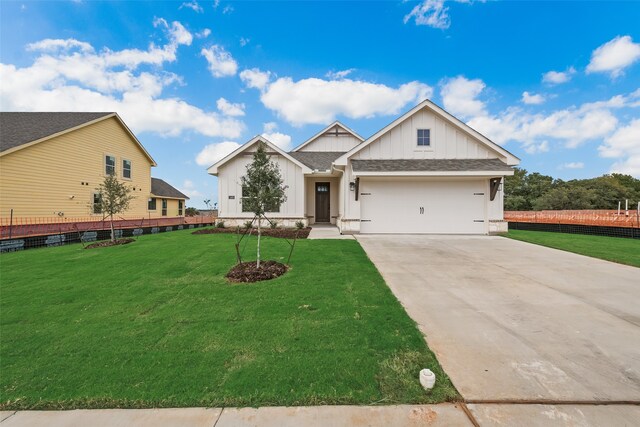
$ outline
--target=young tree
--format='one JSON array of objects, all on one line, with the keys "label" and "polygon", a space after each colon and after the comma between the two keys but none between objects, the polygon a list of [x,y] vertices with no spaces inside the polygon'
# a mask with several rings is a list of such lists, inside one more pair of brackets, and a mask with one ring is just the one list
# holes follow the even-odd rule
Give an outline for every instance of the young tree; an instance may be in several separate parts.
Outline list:
[{"label": "young tree", "polygon": [[254,154],[252,162],[247,167],[247,172],[245,176],[241,177],[243,210],[253,212],[257,218],[258,222],[258,233],[257,256],[256,267],[260,268],[261,219],[265,216],[265,212],[271,212],[276,210],[282,203],[286,201],[285,188],[278,165],[272,162],[265,151],[266,145],[260,141]]},{"label": "young tree", "polygon": [[99,199],[95,207],[104,216],[110,218],[111,236],[111,241],[115,243],[114,215],[124,213],[129,207],[131,201],[135,197],[132,193],[132,189],[123,183],[120,183],[114,175],[107,175],[104,180],[97,189],[99,195]]}]

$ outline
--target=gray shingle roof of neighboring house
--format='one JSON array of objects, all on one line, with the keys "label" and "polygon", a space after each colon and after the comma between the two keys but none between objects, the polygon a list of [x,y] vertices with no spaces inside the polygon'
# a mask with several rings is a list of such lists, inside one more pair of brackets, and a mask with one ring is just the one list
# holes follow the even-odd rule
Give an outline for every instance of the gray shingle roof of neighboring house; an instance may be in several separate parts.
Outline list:
[{"label": "gray shingle roof of neighboring house", "polygon": [[179,199],[190,199],[188,197],[172,186],[163,180],[156,178],[151,178],[151,194],[159,197],[163,197]]},{"label": "gray shingle roof of neighboring house", "polygon": [[314,170],[329,170],[334,160],[344,154],[344,152],[321,152],[301,151],[296,152],[289,152],[288,154],[305,165]]},{"label": "gray shingle roof of neighboring house", "polygon": [[0,112],[0,152],[29,143],[92,121],[114,113],[108,112],[93,113],[75,112]]},{"label": "gray shingle roof of neighboring house", "polygon": [[452,172],[475,171],[510,171],[514,169],[498,159],[407,159],[385,160],[354,160],[351,161],[354,172],[400,172],[404,171],[413,172]]}]

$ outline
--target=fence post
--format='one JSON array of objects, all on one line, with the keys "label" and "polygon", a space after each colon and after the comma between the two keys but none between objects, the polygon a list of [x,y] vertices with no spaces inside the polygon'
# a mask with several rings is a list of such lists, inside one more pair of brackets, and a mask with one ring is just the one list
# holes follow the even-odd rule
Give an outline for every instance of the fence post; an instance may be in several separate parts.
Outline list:
[{"label": "fence post", "polygon": [[10,220],[9,235],[9,239],[13,238],[12,237],[12,233],[13,215],[13,207],[10,211]]}]

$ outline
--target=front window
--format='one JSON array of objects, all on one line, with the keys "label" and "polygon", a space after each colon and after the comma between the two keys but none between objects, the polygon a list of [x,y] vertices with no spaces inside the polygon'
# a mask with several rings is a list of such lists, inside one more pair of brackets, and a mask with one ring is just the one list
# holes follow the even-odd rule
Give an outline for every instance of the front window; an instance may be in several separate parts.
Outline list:
[{"label": "front window", "polygon": [[129,160],[123,160],[122,165],[122,172],[123,178],[130,179],[131,179],[131,161]]},{"label": "front window", "polygon": [[167,201],[166,199],[162,199],[162,216],[167,216]]},{"label": "front window", "polygon": [[115,175],[116,164],[116,160],[115,156],[106,155],[105,158],[105,171],[106,175]]},{"label": "front window", "polygon": [[183,202],[184,201],[180,200],[178,202],[178,216],[182,216],[183,214]]},{"label": "front window", "polygon": [[[276,203],[270,203],[272,204],[267,203],[265,207],[265,212],[270,213],[279,213],[280,211],[280,204]],[[242,212],[253,212],[253,210],[249,208],[248,203],[244,203],[247,198],[245,195],[246,191],[245,187],[243,185],[242,190],[242,199],[241,197]]]},{"label": "front window", "polygon": [[417,132],[417,145],[420,146],[430,146],[430,129],[418,129]]},{"label": "front window", "polygon": [[150,198],[148,201],[148,210],[151,211],[155,211],[157,208],[156,203],[157,199],[155,198]]},{"label": "front window", "polygon": [[98,214],[102,213],[101,204],[101,194],[99,193],[93,193],[92,206],[92,211],[94,214]]}]

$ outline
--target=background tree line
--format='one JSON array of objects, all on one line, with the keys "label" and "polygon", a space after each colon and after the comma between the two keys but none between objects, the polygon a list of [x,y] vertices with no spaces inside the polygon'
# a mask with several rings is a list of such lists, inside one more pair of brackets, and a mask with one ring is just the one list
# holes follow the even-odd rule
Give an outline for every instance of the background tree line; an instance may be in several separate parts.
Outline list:
[{"label": "background tree line", "polygon": [[640,180],[628,175],[613,173],[590,179],[578,179],[566,181],[535,172],[530,174],[526,169],[515,168],[515,175],[506,177],[504,194],[505,210],[568,210],[595,209],[617,209],[619,200],[621,201],[623,210],[625,198],[629,200],[629,209],[635,209],[640,199]]}]

